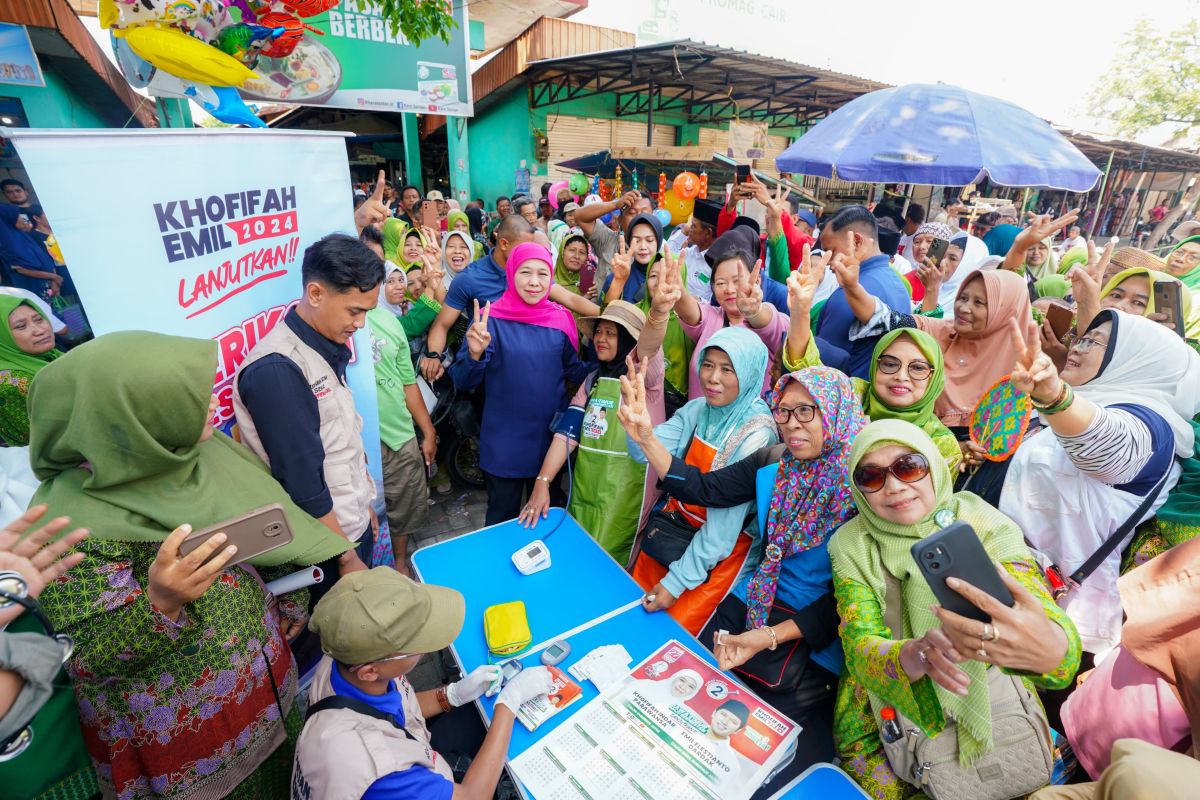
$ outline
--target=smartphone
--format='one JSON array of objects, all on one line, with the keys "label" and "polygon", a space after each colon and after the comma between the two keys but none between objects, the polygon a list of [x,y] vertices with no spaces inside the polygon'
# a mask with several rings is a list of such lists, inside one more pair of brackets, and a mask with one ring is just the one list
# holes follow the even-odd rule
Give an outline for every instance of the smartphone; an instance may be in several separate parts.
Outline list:
[{"label": "smartphone", "polygon": [[940,262],[949,247],[949,243],[946,239],[934,238],[930,245],[927,255],[927,257],[935,266],[940,266]]},{"label": "smartphone", "polygon": [[736,183],[740,184],[749,182],[751,179],[751,171],[749,165],[739,164],[735,166]]},{"label": "smartphone", "polygon": [[[223,531],[227,537],[226,545],[237,545],[238,551],[226,566],[233,566],[292,542],[294,536],[282,506],[276,503],[260,508],[192,533],[181,543],[180,552],[185,556],[195,550],[212,536]],[[222,546],[206,562],[221,552]]]},{"label": "smartphone", "polygon": [[439,230],[440,224],[436,203],[432,201],[426,200],[421,203],[419,211],[419,224],[424,227],[427,227],[436,232]]},{"label": "smartphone", "polygon": [[912,556],[941,606],[961,616],[984,622],[991,622],[991,617],[945,584],[947,578],[954,577],[983,591],[1010,607],[1014,604],[1014,599],[1002,580],[995,565],[971,526],[964,522],[956,522],[915,543],[911,549]]},{"label": "smartphone", "polygon": [[1062,341],[1063,337],[1069,332],[1074,322],[1074,315],[1072,311],[1069,307],[1055,303],[1051,303],[1047,309],[1045,315],[1053,332],[1058,340]]},{"label": "smartphone", "polygon": [[522,671],[523,665],[519,660],[514,658],[501,663],[501,678],[503,683],[506,684],[513,678]]},{"label": "smartphone", "polygon": [[1155,283],[1153,290],[1154,310],[1158,313],[1164,314],[1167,318],[1163,322],[1173,324],[1175,333],[1183,337],[1185,336],[1185,326],[1182,309],[1182,302],[1179,285],[1175,280]]}]

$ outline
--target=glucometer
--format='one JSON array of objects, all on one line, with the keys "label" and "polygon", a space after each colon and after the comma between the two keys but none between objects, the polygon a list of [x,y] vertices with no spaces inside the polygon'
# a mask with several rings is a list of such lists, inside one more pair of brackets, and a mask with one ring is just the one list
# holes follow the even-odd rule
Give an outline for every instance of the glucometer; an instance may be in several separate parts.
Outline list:
[{"label": "glucometer", "polygon": [[503,684],[506,684],[513,678],[522,671],[523,665],[519,660],[514,658],[503,662],[499,665],[501,669],[501,679]]},{"label": "glucometer", "polygon": [[521,548],[512,554],[512,561],[519,572],[524,575],[530,575],[545,569],[552,565],[549,550],[542,540],[538,539]]},{"label": "glucometer", "polygon": [[546,666],[555,666],[562,662],[570,653],[571,649],[570,644],[564,640],[557,640],[543,650],[540,657],[541,663]]}]

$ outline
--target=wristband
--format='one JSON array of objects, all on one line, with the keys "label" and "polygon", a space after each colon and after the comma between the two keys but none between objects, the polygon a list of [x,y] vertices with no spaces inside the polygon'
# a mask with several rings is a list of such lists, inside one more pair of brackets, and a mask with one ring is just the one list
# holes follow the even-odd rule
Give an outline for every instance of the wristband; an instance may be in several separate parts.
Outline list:
[{"label": "wristband", "polygon": [[538,475],[534,480],[539,481],[545,482],[548,486],[551,482],[550,478],[545,477]]},{"label": "wristband", "polygon": [[423,357],[437,360],[441,359],[443,354],[436,352],[426,350]]},{"label": "wristband", "polygon": [[1063,383],[1065,388],[1057,402],[1050,406],[1046,407],[1039,407],[1035,402],[1034,407],[1038,409],[1039,413],[1046,416],[1053,415],[1063,412],[1073,404],[1074,398],[1074,393],[1072,387],[1068,384]]},{"label": "wristband", "polygon": [[447,692],[447,686],[443,686],[436,689],[435,694],[436,699],[443,713],[453,711],[453,707],[449,700]]}]

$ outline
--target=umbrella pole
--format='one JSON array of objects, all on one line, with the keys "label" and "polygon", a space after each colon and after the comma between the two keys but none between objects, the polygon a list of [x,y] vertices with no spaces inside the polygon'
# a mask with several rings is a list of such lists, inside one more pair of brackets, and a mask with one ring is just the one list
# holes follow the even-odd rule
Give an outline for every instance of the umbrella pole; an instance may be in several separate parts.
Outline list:
[{"label": "umbrella pole", "polygon": [[1096,207],[1093,211],[1091,222],[1089,226],[1088,237],[1089,239],[1093,237],[1100,218],[1100,206],[1103,201],[1104,193],[1107,182],[1115,154],[1115,150],[1110,150],[1108,161],[1102,177]]}]

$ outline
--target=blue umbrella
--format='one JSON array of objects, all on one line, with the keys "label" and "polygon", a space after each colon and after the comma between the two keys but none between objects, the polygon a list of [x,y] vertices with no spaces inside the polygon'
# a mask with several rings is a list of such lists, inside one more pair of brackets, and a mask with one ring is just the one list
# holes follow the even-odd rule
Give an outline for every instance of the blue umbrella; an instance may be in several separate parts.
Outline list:
[{"label": "blue umbrella", "polygon": [[913,84],[870,92],[855,99],[816,124],[775,160],[779,171],[852,181],[910,183],[944,186],[965,186],[986,175],[994,183],[1010,186],[1028,186],[1084,192],[1095,186],[1101,171],[1050,124],[1010,102],[943,84]]}]

